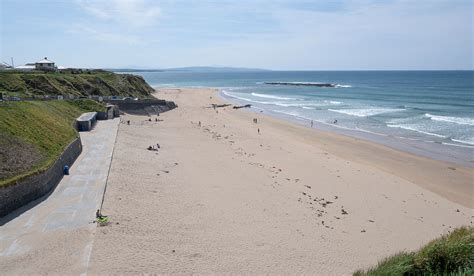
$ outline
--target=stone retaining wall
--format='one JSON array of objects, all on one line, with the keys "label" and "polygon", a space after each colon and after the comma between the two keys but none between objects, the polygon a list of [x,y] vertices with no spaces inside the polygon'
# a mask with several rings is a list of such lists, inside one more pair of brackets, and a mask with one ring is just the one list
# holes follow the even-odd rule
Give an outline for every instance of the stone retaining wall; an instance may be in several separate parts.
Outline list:
[{"label": "stone retaining wall", "polygon": [[77,138],[71,143],[54,163],[53,165],[44,172],[30,176],[13,184],[4,187],[0,187],[0,218],[19,208],[45,195],[56,187],[63,177],[63,169],[65,165],[71,166],[83,150],[80,138]]},{"label": "stone retaining wall", "polygon": [[[175,103],[171,101],[160,100],[138,100],[137,101],[131,100],[106,100],[106,102],[110,104],[117,105],[121,111],[132,114],[141,115],[157,115],[160,113],[168,111],[177,107]],[[150,114],[150,110],[156,111],[156,114]]]},{"label": "stone retaining wall", "polygon": [[108,113],[106,112],[97,112],[97,120],[107,120],[108,118]]}]

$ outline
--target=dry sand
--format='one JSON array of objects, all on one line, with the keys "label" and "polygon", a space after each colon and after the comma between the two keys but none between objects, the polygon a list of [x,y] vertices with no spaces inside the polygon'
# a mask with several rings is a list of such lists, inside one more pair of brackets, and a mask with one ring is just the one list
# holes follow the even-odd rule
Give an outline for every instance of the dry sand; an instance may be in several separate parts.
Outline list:
[{"label": "dry sand", "polygon": [[[209,103],[220,103],[214,89],[167,89],[157,92],[157,97],[175,101],[180,107],[160,115],[161,122],[148,122],[148,117],[127,115],[121,120],[130,120],[132,125],[120,124],[103,210],[111,218],[112,224],[97,230],[88,274],[113,273],[276,273],[349,274],[355,270],[376,264],[381,258],[402,250],[414,250],[432,239],[460,225],[472,225],[474,177],[473,170],[396,151],[382,146],[348,137],[321,132],[243,110],[235,110],[229,107],[212,110]],[[162,148],[157,152],[145,150],[149,146],[158,143]],[[258,117],[258,125],[251,121]]]}]

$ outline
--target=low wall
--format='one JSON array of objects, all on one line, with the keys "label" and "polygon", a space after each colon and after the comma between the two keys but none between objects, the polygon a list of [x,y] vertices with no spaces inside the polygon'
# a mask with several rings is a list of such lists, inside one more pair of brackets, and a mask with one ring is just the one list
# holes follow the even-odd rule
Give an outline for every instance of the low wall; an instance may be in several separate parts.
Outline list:
[{"label": "low wall", "polygon": [[28,177],[5,187],[0,187],[0,218],[19,208],[45,195],[56,187],[61,180],[64,174],[63,169],[65,165],[71,166],[83,150],[80,138],[77,138],[70,144],[68,146],[58,159],[54,162],[52,166],[45,171]]},{"label": "low wall", "polygon": [[78,118],[76,120],[76,126],[78,131],[90,131],[95,125],[97,121],[97,112],[88,112],[83,114]]},{"label": "low wall", "polygon": [[107,120],[108,118],[108,113],[106,112],[97,112],[97,120]]},{"label": "low wall", "polygon": [[138,100],[137,101],[131,100],[106,100],[106,102],[110,104],[117,105],[121,111],[132,114],[143,115],[157,115],[160,113],[168,111],[177,107],[175,103],[171,101],[160,100]]}]

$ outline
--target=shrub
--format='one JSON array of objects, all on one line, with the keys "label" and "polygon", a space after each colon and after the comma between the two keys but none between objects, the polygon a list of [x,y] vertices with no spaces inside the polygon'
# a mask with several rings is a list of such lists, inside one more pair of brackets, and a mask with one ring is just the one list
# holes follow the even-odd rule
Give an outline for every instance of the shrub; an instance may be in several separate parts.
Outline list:
[{"label": "shrub", "polygon": [[449,275],[474,275],[474,228],[470,227],[461,227],[429,243],[416,252],[402,252],[387,258],[382,261],[375,267],[368,269],[367,271],[361,270],[356,271],[353,275]]}]

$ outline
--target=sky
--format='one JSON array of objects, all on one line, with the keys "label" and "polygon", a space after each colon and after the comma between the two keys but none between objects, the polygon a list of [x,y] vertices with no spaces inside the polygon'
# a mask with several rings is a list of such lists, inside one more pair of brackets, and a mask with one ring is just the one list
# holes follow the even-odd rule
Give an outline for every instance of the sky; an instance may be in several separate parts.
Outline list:
[{"label": "sky", "polygon": [[473,0],[283,0],[180,0],[0,0],[0,61],[10,62],[12,56],[16,65],[37,61],[46,57],[65,67],[101,68],[165,68],[191,66],[223,66],[257,68],[280,70],[473,70]]}]

